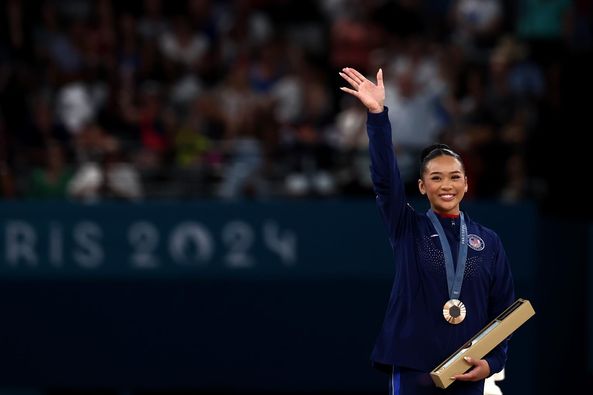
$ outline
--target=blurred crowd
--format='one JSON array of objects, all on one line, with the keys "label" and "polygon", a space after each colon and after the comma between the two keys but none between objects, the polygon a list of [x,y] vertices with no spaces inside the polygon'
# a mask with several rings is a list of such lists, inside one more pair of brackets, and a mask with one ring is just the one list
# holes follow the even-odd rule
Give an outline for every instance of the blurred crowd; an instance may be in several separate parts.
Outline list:
[{"label": "blurred crowd", "polygon": [[562,60],[571,53],[591,50],[592,1],[548,0],[234,0],[123,1],[103,0],[4,0],[0,6],[0,187],[3,198],[25,199],[128,200],[171,198],[260,199],[271,197],[324,197],[371,196],[364,107],[338,89],[343,84],[337,72],[344,66],[355,67],[373,80],[379,66],[384,71],[389,111],[402,172],[409,194],[416,193],[419,149],[436,141],[448,143],[463,155],[470,180],[470,197],[513,202],[544,197],[548,189],[545,176],[538,171],[537,147],[547,114],[561,109]]}]

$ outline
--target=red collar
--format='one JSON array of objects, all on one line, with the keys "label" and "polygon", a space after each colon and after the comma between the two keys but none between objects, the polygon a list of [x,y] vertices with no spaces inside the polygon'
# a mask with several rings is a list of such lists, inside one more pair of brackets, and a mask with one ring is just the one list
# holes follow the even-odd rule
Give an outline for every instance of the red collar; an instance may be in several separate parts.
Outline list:
[{"label": "red collar", "polygon": [[443,214],[435,212],[439,217],[444,218],[451,218],[456,219],[460,217],[460,215],[458,214]]}]

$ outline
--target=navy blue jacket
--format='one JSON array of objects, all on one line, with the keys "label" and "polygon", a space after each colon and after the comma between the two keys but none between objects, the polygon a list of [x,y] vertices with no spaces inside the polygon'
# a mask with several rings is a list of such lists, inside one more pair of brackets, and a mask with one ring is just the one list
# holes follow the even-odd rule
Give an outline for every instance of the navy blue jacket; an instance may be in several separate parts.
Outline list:
[{"label": "navy blue jacket", "polygon": [[[500,239],[496,233],[474,221],[464,212],[468,231],[468,253],[460,299],[468,309],[465,320],[455,326],[446,322],[442,314],[443,306],[450,298],[448,293],[444,257],[438,235],[425,212],[417,212],[407,203],[394,152],[387,107],[383,112],[378,114],[367,113],[367,127],[371,164],[371,173],[377,204],[387,229],[389,241],[394,254],[395,272],[392,290],[384,321],[371,355],[372,363],[378,368],[394,365],[429,372],[466,342],[514,301],[514,287],[509,262]],[[508,339],[489,353],[486,357],[492,374],[502,370],[506,361]],[[455,240],[459,240],[459,219],[439,217],[452,247]],[[453,247],[452,252],[456,261],[457,248]]]}]

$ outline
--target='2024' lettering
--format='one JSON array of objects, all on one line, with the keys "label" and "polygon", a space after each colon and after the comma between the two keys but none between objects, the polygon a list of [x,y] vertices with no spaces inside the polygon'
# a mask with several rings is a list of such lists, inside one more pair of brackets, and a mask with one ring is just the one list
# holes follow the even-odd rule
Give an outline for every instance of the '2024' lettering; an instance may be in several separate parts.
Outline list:
[{"label": "'2024' lettering", "polygon": [[[91,221],[81,221],[72,227],[72,245],[69,258],[65,259],[65,238],[63,226],[57,222],[49,223],[47,238],[47,249],[41,248],[36,228],[24,221],[14,220],[5,222],[4,236],[5,248],[4,254],[5,262],[11,266],[23,265],[33,267],[40,265],[40,254],[48,260],[51,266],[60,267],[71,259],[76,266],[89,269],[101,266],[106,258],[105,247],[102,243],[104,237],[102,227]],[[128,259],[131,266],[140,269],[156,268],[163,264],[159,249],[164,241],[172,261],[181,265],[202,265],[208,263],[214,256],[216,245],[212,231],[198,222],[189,221],[180,223],[169,232],[164,240],[162,233],[156,225],[147,221],[139,221],[130,225],[127,230],[127,241],[131,249]],[[297,259],[297,238],[294,232],[290,230],[281,231],[277,223],[271,220],[264,221],[258,234],[252,224],[239,220],[227,222],[221,229],[220,240],[224,246],[223,263],[230,268],[247,268],[255,265],[257,260],[252,250],[258,235],[268,251],[277,256],[281,264],[288,266],[295,264]]]}]

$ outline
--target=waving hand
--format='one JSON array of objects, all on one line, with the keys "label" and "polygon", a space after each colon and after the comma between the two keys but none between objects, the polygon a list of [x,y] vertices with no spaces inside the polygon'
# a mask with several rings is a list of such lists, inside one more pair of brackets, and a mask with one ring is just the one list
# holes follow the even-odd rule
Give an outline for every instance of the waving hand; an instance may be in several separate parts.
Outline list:
[{"label": "waving hand", "polygon": [[379,69],[376,76],[377,83],[375,84],[362,75],[362,74],[355,69],[346,67],[338,74],[349,83],[352,88],[340,87],[341,90],[354,96],[360,100],[367,108],[370,112],[379,113],[383,111],[385,97],[385,93],[382,69]]}]

